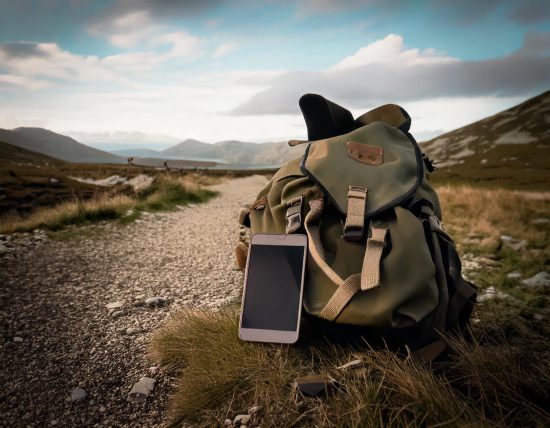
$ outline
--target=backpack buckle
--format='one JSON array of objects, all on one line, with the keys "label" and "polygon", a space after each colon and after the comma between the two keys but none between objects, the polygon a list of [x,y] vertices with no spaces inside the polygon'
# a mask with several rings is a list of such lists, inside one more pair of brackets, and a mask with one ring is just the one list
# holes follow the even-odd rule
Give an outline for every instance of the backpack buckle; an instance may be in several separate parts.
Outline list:
[{"label": "backpack buckle", "polygon": [[368,188],[357,186],[349,186],[348,193],[348,202],[346,222],[344,226],[342,238],[351,241],[357,241],[363,239],[366,208],[367,202]]},{"label": "backpack buckle", "polygon": [[286,220],[286,229],[285,233],[290,234],[295,232],[299,230],[302,224],[302,210],[303,196],[301,195],[292,199],[287,203]]}]

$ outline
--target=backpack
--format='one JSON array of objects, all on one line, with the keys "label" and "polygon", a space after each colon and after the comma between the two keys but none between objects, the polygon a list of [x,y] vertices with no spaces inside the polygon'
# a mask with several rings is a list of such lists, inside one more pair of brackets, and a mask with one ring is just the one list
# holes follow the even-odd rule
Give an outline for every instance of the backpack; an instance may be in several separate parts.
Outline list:
[{"label": "backpack", "polygon": [[[241,211],[239,222],[252,232],[277,234],[304,233],[308,236],[308,255],[304,288],[302,334],[316,334],[335,342],[362,340],[370,345],[378,343],[397,350],[406,350],[422,360],[434,360],[445,348],[442,332],[464,329],[476,299],[475,287],[461,277],[461,263],[453,241],[441,225],[441,210],[437,194],[428,181],[428,174],[435,169],[433,164],[421,151],[418,144],[409,132],[411,119],[405,110],[394,104],[385,105],[368,112],[355,120],[349,111],[318,95],[306,94],[299,100],[308,130],[308,141],[290,141],[291,147],[308,143],[304,155],[283,165],[274,175],[251,206]],[[244,269],[248,244],[240,241],[236,251],[239,268]]]}]

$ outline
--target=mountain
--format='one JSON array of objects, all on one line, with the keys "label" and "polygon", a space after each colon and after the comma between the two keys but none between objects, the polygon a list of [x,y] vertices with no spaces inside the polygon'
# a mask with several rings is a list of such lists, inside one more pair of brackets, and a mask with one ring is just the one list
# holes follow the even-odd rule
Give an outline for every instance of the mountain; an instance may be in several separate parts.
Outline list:
[{"label": "mountain", "polygon": [[509,109],[492,116],[444,134],[438,137],[420,144],[422,149],[431,159],[436,161],[439,169],[433,176],[436,181],[481,182],[485,184],[527,189],[532,188],[547,188],[550,176],[550,90]]},{"label": "mountain", "polygon": [[234,140],[226,141],[210,144],[191,139],[188,139],[174,146],[162,151],[161,155],[172,157],[179,157],[185,159],[198,159],[218,161],[222,161],[231,164],[280,165],[287,161],[298,157],[303,154],[305,147],[289,147],[286,142],[266,143],[253,143]]},{"label": "mountain", "polygon": [[144,158],[149,157],[158,158],[162,157],[161,152],[152,149],[144,148],[132,148],[128,149],[124,149],[108,151],[111,153],[124,158],[133,157],[137,157]]},{"label": "mountain", "polygon": [[70,162],[83,163],[125,163],[127,160],[120,157],[82,144],[71,138],[42,128],[17,128],[11,131],[0,129],[0,141],[1,141],[32,151]]}]

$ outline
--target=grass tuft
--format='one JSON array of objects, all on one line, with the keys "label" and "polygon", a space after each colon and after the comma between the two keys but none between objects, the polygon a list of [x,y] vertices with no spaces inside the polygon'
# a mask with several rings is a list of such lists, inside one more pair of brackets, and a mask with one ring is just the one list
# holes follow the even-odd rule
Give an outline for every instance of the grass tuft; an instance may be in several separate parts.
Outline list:
[{"label": "grass tuft", "polygon": [[[151,348],[154,358],[163,365],[182,372],[171,406],[171,418],[176,425],[184,421],[206,426],[216,425],[254,406],[260,406],[261,410],[253,419],[253,424],[265,427],[290,426],[325,426],[329,427],[400,426],[541,426],[550,420],[548,412],[550,383],[547,363],[540,353],[514,345],[493,334],[471,344],[460,338],[449,338],[453,356],[448,360],[430,367],[387,351],[365,350],[359,355],[354,349],[329,345],[312,346],[304,342],[294,346],[246,343],[237,339],[238,318],[236,309],[228,309],[217,313],[185,312],[176,316],[154,335]],[[294,391],[292,385],[294,378],[320,372],[335,380],[325,396],[318,398],[306,398]],[[363,366],[357,369],[339,370],[335,368],[359,356],[363,361]]]},{"label": "grass tuft", "polygon": [[104,221],[120,220],[121,224],[127,224],[138,218],[141,211],[162,211],[175,209],[177,205],[182,205],[204,202],[216,195],[214,191],[204,189],[178,178],[163,177],[157,179],[150,187],[137,194],[118,194],[101,193],[88,200],[75,199],[67,201],[50,208],[42,208],[25,217],[18,214],[10,214],[3,216],[0,220],[0,233],[25,232],[40,228],[52,231],[59,231],[69,226],[77,226]]}]

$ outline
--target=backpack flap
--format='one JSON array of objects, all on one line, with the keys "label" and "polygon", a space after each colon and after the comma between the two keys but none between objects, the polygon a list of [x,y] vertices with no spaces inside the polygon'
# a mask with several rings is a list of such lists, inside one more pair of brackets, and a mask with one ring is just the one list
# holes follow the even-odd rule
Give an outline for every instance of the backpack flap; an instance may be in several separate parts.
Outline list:
[{"label": "backpack flap", "polygon": [[411,197],[421,183],[424,173],[421,152],[417,145],[398,129],[378,121],[362,127],[346,134],[328,139],[316,141],[309,144],[301,164],[301,170],[322,188],[340,213],[350,217],[350,231],[358,226],[358,217],[363,216],[364,221],[391,207],[397,206]]}]

